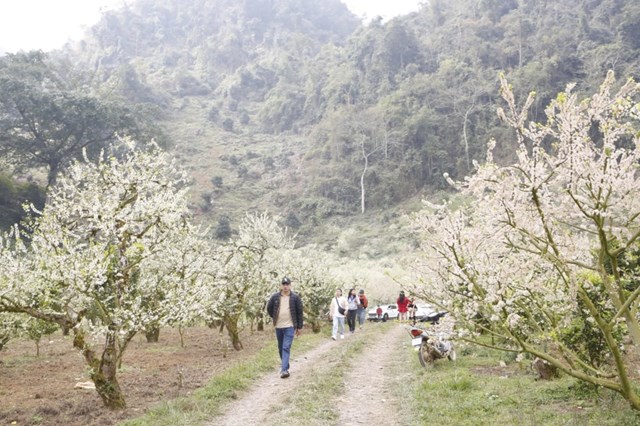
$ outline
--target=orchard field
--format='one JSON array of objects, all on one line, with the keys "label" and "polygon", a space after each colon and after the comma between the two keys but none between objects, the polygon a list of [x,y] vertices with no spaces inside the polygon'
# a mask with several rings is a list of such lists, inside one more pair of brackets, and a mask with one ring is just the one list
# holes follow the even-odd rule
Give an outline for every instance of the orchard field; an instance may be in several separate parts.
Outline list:
[{"label": "orchard field", "polygon": [[[501,351],[521,367],[528,362],[541,363],[576,382],[564,384],[571,406],[588,388],[586,399],[598,401],[589,413],[589,421],[607,416],[601,394],[615,394],[640,412],[639,364],[640,354],[640,200],[637,196],[640,174],[640,85],[632,80],[618,83],[611,71],[592,98],[582,99],[571,84],[547,105],[545,122],[529,122],[527,117],[537,95],[532,91],[522,103],[502,75],[500,92],[506,104],[497,114],[516,134],[518,161],[507,166],[494,156],[495,138],[487,143],[486,163],[476,165],[476,172],[460,182],[443,175],[458,193],[441,203],[424,201],[424,209],[414,215],[410,227],[416,242],[414,252],[378,266],[389,276],[394,265],[406,272],[391,278],[413,298],[428,302],[456,321],[450,337],[458,342]],[[3,353],[3,397],[18,398],[12,385],[27,389],[27,400],[38,401],[28,415],[32,423],[41,423],[49,414],[64,415],[63,424],[78,414],[89,416],[82,424],[93,420],[95,401],[79,409],[52,391],[53,407],[43,404],[46,394],[28,386],[51,382],[48,363],[74,381],[92,381],[104,405],[115,412],[144,408],[126,400],[127,382],[135,402],[140,394],[165,401],[204,384],[210,367],[187,370],[208,356],[195,354],[196,361],[170,359],[184,353],[163,345],[140,346],[139,335],[150,336],[169,325],[183,329],[193,324],[224,324],[231,346],[222,343],[222,353],[235,349],[231,362],[250,353],[239,334],[249,324],[264,324],[264,304],[279,282],[293,285],[304,302],[305,322],[319,334],[335,288],[361,287],[362,276],[340,277],[335,272],[344,264],[337,254],[312,245],[296,247],[295,238],[269,214],[247,213],[237,235],[223,242],[210,238],[207,228],[190,221],[187,175],[154,143],[140,145],[130,138],[121,138],[109,153],[102,151],[95,164],[87,157],[73,164],[51,190],[45,210],[30,206],[28,219],[2,237],[0,248],[0,311],[3,321],[2,343],[36,333],[47,335],[49,325],[70,330],[69,349],[50,352],[66,361],[78,358],[70,347],[79,349],[86,367],[75,371],[56,360],[28,362],[27,352]],[[222,393],[213,385],[206,398],[235,397],[236,382],[230,379]],[[268,370],[273,362],[265,358],[257,370],[244,372],[245,382]],[[455,378],[454,389],[484,389],[485,385]],[[533,407],[546,404],[532,390],[523,403]],[[201,339],[198,350],[215,354],[214,340]],[[462,404],[444,388],[438,391],[455,409]],[[125,350],[136,348],[150,355],[139,362]],[[24,411],[29,404],[19,402],[1,406]],[[390,366],[371,365],[372,377]],[[521,406],[519,393],[510,397],[514,407]],[[377,336],[358,345],[372,345],[380,340]],[[520,419],[516,409],[506,423]],[[472,364],[464,374],[476,377]],[[473,409],[461,418],[474,420]],[[487,402],[480,396],[478,408]],[[530,380],[519,387],[529,389]]]},{"label": "orchard field", "polygon": [[75,383],[88,381],[83,359],[77,350],[72,349],[67,338],[58,333],[43,342],[40,356],[36,358],[33,343],[22,339],[13,340],[0,359],[0,423],[10,425],[126,425],[133,426],[245,424],[280,425],[349,425],[367,423],[386,417],[388,425],[424,425],[434,421],[454,425],[520,424],[525,425],[636,425],[640,419],[626,401],[614,392],[587,386],[566,375],[549,381],[539,380],[527,361],[516,361],[511,355],[480,347],[459,345],[457,362],[441,360],[427,370],[420,365],[402,323],[370,324],[343,340],[331,341],[326,325],[319,334],[307,329],[294,343],[291,379],[279,379],[277,356],[272,331],[243,333],[244,351],[233,351],[228,337],[206,327],[186,329],[183,348],[177,330],[161,329],[159,343],[149,343],[140,335],[132,341],[118,376],[127,400],[127,409],[115,410],[106,409],[95,390],[74,389]]},{"label": "orchard field", "polygon": [[107,409],[94,389],[73,389],[77,383],[90,382],[81,353],[72,347],[71,337],[56,333],[42,340],[40,357],[35,356],[36,350],[33,342],[21,339],[14,340],[0,354],[0,425],[110,425],[142,415],[145,411],[163,401],[189,395],[197,388],[204,386],[210,378],[232,365],[249,359],[260,349],[271,343],[272,334],[263,332],[247,333],[243,336],[244,351],[237,352],[231,347],[226,333],[219,335],[218,331],[203,327],[195,327],[185,330],[184,349],[180,344],[180,337],[176,329],[166,328],[161,331],[158,343],[147,343],[143,335],[137,336],[129,346],[119,376],[127,401],[127,408],[120,411]]}]

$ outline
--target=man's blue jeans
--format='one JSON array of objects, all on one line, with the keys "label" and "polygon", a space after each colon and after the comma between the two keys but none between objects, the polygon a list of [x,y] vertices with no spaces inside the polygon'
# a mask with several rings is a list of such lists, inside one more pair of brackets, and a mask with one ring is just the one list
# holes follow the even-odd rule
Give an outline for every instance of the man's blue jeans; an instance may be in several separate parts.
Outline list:
[{"label": "man's blue jeans", "polygon": [[365,323],[366,319],[366,312],[367,314],[366,308],[358,308],[357,311],[357,317],[359,325],[361,326]]},{"label": "man's blue jeans", "polygon": [[295,327],[288,327],[286,328],[277,328],[275,329],[278,345],[279,354],[281,359],[281,371],[288,371],[289,369],[290,352],[295,333]]}]

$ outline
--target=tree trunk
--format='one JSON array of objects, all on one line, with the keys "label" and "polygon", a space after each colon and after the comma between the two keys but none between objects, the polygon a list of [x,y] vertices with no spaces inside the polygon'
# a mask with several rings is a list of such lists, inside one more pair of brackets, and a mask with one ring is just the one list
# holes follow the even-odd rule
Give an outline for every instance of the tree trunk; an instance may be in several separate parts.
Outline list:
[{"label": "tree trunk", "polygon": [[215,329],[213,328],[218,328],[219,332],[222,333],[225,324],[224,321],[217,319],[216,320],[212,320],[207,323],[207,326],[210,328]]},{"label": "tree trunk", "polygon": [[230,336],[232,340],[232,344],[235,350],[238,351],[242,350],[243,348],[242,342],[241,342],[238,334],[237,333],[233,334],[230,333]]},{"label": "tree trunk", "polygon": [[54,186],[56,182],[60,164],[58,160],[52,160],[48,162],[47,183],[46,191],[47,195],[47,203],[48,201],[48,194],[50,189]]},{"label": "tree trunk", "polygon": [[180,326],[178,326],[178,332],[179,332],[181,348],[184,348],[184,333],[185,331],[184,327]]},{"label": "tree trunk", "polygon": [[118,357],[118,362],[117,366],[119,370],[122,366],[122,355],[125,351],[129,344],[133,338],[137,333],[137,332],[130,331],[130,332],[125,335],[124,339],[121,340],[117,339],[116,342],[118,344],[117,348],[119,356]]},{"label": "tree trunk", "polygon": [[264,314],[261,312],[260,312],[257,317],[257,331],[264,331]]},{"label": "tree trunk", "polygon": [[114,365],[104,365],[103,363],[102,369],[91,375],[91,377],[96,387],[96,390],[106,407],[113,410],[117,410],[126,408],[126,404],[124,396],[115,375],[110,373],[111,367],[115,372],[116,366]]},{"label": "tree trunk", "polygon": [[361,142],[362,153],[364,161],[364,165],[362,173],[360,178],[361,194],[361,213],[364,214],[365,212],[365,189],[364,180],[365,176],[368,166],[368,154],[365,153],[364,145],[364,141]]},{"label": "tree trunk", "polygon": [[471,169],[471,165],[469,153],[469,145],[467,135],[467,123],[468,117],[470,113],[474,107],[474,104],[472,104],[465,113],[463,123],[463,135],[465,154],[467,173],[470,173]]},{"label": "tree trunk", "polygon": [[159,340],[159,335],[160,331],[159,327],[154,327],[144,332],[147,342],[148,343],[157,343]]},{"label": "tree trunk", "polygon": [[376,147],[367,153],[365,147],[366,138],[363,134],[360,144],[361,149],[364,162],[364,166],[361,175],[360,179],[361,197],[361,213],[364,214],[365,212],[365,185],[364,181],[365,177],[368,167],[368,160],[369,156],[376,152],[381,146]]},{"label": "tree trunk", "polygon": [[122,392],[116,377],[118,360],[116,348],[116,339],[114,334],[109,333],[107,337],[104,349],[99,364],[93,370],[91,377],[94,382],[97,391],[106,407],[113,409],[122,409],[126,407],[126,403]]},{"label": "tree trunk", "polygon": [[242,350],[243,348],[242,342],[240,341],[238,328],[237,323],[237,319],[226,318],[224,323],[227,328],[230,339],[231,337],[232,344],[235,350],[238,351]]},{"label": "tree trunk", "polygon": [[126,402],[116,377],[118,360],[117,347],[115,331],[109,331],[105,339],[104,349],[100,358],[98,359],[95,352],[87,345],[82,331],[76,331],[74,339],[74,347],[79,348],[82,352],[90,368],[90,377],[96,386],[96,390],[106,407],[113,410],[123,409],[126,408]]}]

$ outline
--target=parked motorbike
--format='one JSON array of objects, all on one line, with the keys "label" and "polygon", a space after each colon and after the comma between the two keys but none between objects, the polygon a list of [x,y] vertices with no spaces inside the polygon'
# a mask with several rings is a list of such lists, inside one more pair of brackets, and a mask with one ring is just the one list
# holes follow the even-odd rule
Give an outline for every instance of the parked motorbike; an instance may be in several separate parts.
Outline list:
[{"label": "parked motorbike", "polygon": [[409,332],[412,337],[412,344],[417,351],[419,360],[423,367],[431,366],[436,360],[446,358],[451,361],[455,361],[456,355],[453,343],[442,336],[438,337],[435,333],[425,330],[414,325],[412,326],[407,326]]}]

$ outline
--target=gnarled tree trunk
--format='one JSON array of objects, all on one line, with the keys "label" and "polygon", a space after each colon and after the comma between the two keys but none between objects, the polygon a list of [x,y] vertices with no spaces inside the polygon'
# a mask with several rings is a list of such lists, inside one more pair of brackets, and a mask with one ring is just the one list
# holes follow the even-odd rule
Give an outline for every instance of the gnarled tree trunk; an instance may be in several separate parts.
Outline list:
[{"label": "gnarled tree trunk", "polygon": [[243,348],[242,342],[241,342],[239,337],[238,320],[237,318],[229,317],[225,317],[224,323],[228,331],[229,337],[231,338],[232,344],[235,350],[238,351],[242,350]]},{"label": "gnarled tree trunk", "polygon": [[90,377],[96,386],[96,390],[106,407],[114,410],[126,408],[126,404],[124,396],[116,377],[118,363],[119,359],[115,332],[111,331],[106,334],[104,349],[99,359],[96,353],[86,343],[84,333],[75,329],[74,347],[80,349],[91,370]]}]

